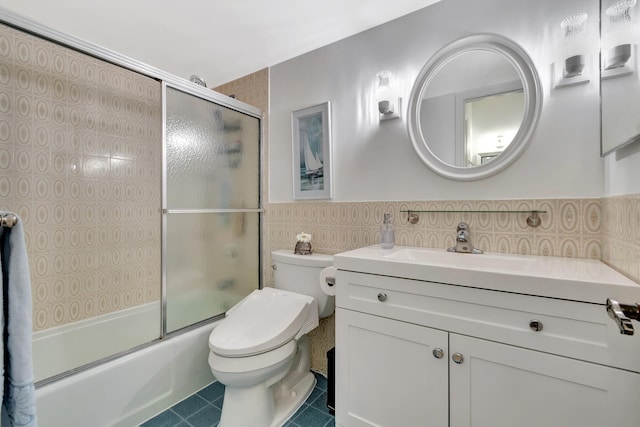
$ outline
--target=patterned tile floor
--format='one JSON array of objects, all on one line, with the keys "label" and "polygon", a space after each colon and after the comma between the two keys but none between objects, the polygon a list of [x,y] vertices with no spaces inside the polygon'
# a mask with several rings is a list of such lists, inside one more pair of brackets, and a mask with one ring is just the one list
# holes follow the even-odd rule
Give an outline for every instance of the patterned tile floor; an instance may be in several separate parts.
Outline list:
[{"label": "patterned tile floor", "polygon": [[[141,427],[217,427],[220,419],[224,390],[224,386],[219,383],[215,382],[141,425]],[[283,427],[335,427],[334,417],[328,411],[326,406],[327,392],[327,379],[320,374],[315,373],[317,384],[309,397],[300,409],[285,423]]]}]

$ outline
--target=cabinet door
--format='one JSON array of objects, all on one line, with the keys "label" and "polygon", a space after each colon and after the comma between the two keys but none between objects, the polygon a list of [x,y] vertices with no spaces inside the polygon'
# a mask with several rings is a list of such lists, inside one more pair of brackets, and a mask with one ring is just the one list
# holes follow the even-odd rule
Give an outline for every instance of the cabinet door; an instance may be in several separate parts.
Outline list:
[{"label": "cabinet door", "polygon": [[[637,427],[640,423],[640,409],[637,392],[640,388],[640,375],[626,371],[586,362],[450,333],[450,411],[451,427],[546,427],[551,426],[574,427],[593,427],[614,426]],[[457,353],[464,358],[459,364],[452,361]]]},{"label": "cabinet door", "polygon": [[[377,426],[382,427],[448,427],[448,373],[447,350],[448,336],[446,332],[343,309],[336,309],[336,424],[345,427]],[[442,358],[434,356],[433,349],[442,349]]]}]

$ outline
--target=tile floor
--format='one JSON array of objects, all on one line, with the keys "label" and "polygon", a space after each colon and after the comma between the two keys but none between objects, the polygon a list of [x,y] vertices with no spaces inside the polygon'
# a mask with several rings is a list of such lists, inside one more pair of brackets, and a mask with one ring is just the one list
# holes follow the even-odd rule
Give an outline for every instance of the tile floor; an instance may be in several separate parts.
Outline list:
[{"label": "tile floor", "polygon": [[[219,383],[215,382],[160,414],[142,424],[141,427],[217,427],[220,419],[221,410],[224,392],[224,386]],[[285,423],[283,427],[335,427],[334,417],[328,411],[326,406],[327,392],[327,379],[320,374],[315,373],[317,384],[309,397],[300,409]]]}]

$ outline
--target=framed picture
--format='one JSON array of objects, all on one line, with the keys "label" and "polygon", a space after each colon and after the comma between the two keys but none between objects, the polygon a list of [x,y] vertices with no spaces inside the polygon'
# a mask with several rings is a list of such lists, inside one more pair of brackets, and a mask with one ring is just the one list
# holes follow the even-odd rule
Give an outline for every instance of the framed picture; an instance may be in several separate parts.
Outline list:
[{"label": "framed picture", "polygon": [[294,188],[293,199],[330,199],[332,195],[331,137],[330,102],[325,103],[292,112],[293,180]]}]

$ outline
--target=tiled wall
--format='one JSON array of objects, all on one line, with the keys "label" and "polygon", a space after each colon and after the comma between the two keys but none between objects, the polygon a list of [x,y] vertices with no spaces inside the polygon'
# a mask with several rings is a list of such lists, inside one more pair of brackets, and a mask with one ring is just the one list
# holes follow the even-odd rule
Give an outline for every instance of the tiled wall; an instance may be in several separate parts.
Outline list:
[{"label": "tiled wall", "polygon": [[[601,253],[601,199],[559,199],[554,200],[454,201],[407,202],[351,202],[347,203],[315,202],[272,204],[268,209],[269,239],[272,245],[288,247],[294,242],[296,233],[304,231],[313,235],[314,248],[319,252],[333,253],[379,243],[379,229],[384,213],[391,213],[396,232],[396,244],[443,249],[454,245],[455,230],[458,222],[465,221],[470,225],[472,244],[488,252],[575,257],[600,259]],[[416,225],[408,223],[406,210],[461,211],[468,210],[505,211],[501,213],[478,213],[432,212],[419,214],[420,220]],[[541,225],[535,229],[525,224],[529,213],[505,213],[510,211],[534,209],[547,212],[540,214]]]},{"label": "tiled wall", "polygon": [[603,199],[603,210],[602,241],[603,251],[602,260],[617,270],[639,283],[640,283],[640,194],[611,197]]},{"label": "tiled wall", "polygon": [[159,82],[0,24],[0,191],[0,210],[16,211],[22,219],[25,227],[33,290],[34,330],[40,330],[103,314],[159,299],[160,292],[161,88]]}]

